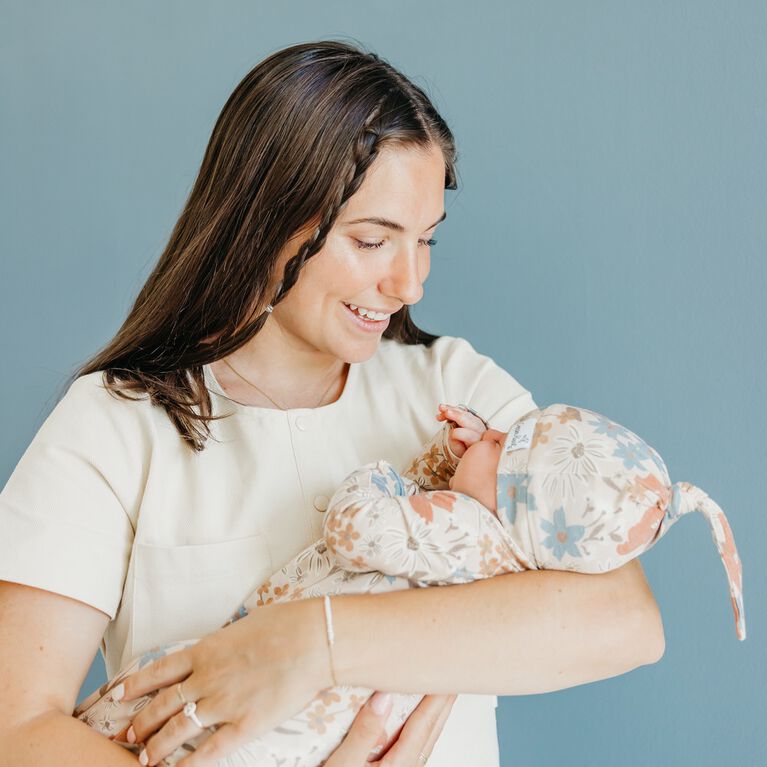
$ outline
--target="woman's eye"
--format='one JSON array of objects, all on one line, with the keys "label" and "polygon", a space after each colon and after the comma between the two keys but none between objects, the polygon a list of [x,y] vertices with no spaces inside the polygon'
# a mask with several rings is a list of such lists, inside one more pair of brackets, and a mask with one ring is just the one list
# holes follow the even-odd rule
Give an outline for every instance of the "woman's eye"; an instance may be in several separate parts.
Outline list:
[{"label": "woman's eye", "polygon": [[384,241],[374,243],[370,243],[362,241],[356,240],[358,246],[362,249],[373,249],[378,248],[382,246]]},{"label": "woman's eye", "polygon": [[[375,249],[379,248],[383,245],[385,241],[376,242],[372,243],[358,240],[356,240],[357,245],[362,249]],[[437,240],[433,239],[429,239],[427,240],[419,240],[419,244],[421,244],[429,246],[433,246],[437,244]]]}]

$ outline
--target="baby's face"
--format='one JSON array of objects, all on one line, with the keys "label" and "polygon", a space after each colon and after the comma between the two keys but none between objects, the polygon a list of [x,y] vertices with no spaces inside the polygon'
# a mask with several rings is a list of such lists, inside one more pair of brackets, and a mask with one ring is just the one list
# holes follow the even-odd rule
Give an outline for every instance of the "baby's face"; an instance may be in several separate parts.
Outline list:
[{"label": "baby's face", "polygon": [[470,446],[461,458],[454,474],[449,483],[450,489],[456,492],[461,492],[474,498],[492,511],[496,512],[496,472],[502,449],[508,432],[504,432],[490,428],[483,433],[481,440]]}]

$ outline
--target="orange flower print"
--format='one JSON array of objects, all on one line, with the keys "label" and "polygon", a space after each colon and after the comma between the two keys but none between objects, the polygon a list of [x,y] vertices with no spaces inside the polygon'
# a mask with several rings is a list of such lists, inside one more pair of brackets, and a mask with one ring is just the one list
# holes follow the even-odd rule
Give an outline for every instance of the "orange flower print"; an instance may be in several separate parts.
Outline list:
[{"label": "orange flower print", "polygon": [[577,409],[570,407],[566,407],[564,411],[558,414],[558,419],[560,424],[564,424],[571,420],[583,421],[579,411]]},{"label": "orange flower print", "polygon": [[310,728],[315,730],[320,734],[324,734],[327,730],[326,723],[331,723],[334,719],[334,715],[326,713],[326,708],[322,705],[318,704],[315,708],[308,712],[308,723]]},{"label": "orange flower print", "polygon": [[485,534],[481,540],[479,541],[480,555],[484,557],[491,552],[493,548],[493,544],[491,539],[489,535]]},{"label": "orange flower print", "polygon": [[452,492],[436,491],[431,495],[432,503],[436,506],[442,508],[451,513],[457,500],[456,494]]},{"label": "orange flower print", "polygon": [[549,441],[549,437],[545,433],[552,428],[553,424],[549,422],[545,423],[540,420],[536,424],[534,430],[531,445],[531,449],[535,448],[537,444],[545,444]]},{"label": "orange flower print", "polygon": [[366,566],[366,560],[361,556],[355,556],[351,561],[352,566],[358,568],[362,568]]},{"label": "orange flower print", "polygon": [[[735,547],[734,538],[729,524],[724,514],[717,508],[715,515],[721,527],[724,534],[724,540],[722,546],[722,554],[725,567],[728,576],[730,580],[735,586],[738,592],[742,591],[742,565],[738,554]],[[733,602],[736,614],[740,612],[736,604]]]},{"label": "orange flower print", "polygon": [[322,690],[317,694],[316,698],[319,698],[323,705],[328,707],[334,703],[337,703],[341,701],[340,695],[331,688],[327,688]]},{"label": "orange flower print", "polygon": [[433,523],[433,510],[427,496],[424,494],[416,494],[409,497],[408,501],[415,512],[420,516],[428,523]]},{"label": "orange flower print", "polygon": [[635,481],[660,497],[661,501],[661,506],[665,509],[671,498],[672,493],[666,484],[660,481],[655,474],[650,473],[643,477],[639,475]]},{"label": "orange flower print", "polygon": [[353,541],[360,538],[360,534],[354,530],[352,523],[348,523],[345,530],[341,531],[339,535],[338,545],[350,552],[353,550],[354,546]]},{"label": "orange flower print", "polygon": [[364,704],[367,698],[365,697],[354,694],[351,694],[349,698],[348,709],[356,713]]},{"label": "orange flower print", "polygon": [[653,540],[665,513],[658,503],[646,510],[640,521],[629,530],[628,539],[616,547],[616,552],[622,555],[629,554],[633,552]]},{"label": "orange flower print", "polygon": [[433,506],[442,508],[451,513],[458,497],[452,492],[438,491],[429,491],[428,494],[424,493],[412,495],[408,499],[414,511],[428,523],[433,523]]},{"label": "orange flower print", "polygon": [[282,586],[277,586],[274,590],[273,594],[275,599],[278,599],[282,597],[287,593],[289,588],[287,584]]},{"label": "orange flower print", "polygon": [[326,528],[333,532],[340,530],[342,523],[340,517],[337,513],[332,513],[327,521]]},{"label": "orange flower print", "polygon": [[483,578],[493,577],[499,569],[500,561],[496,558],[487,559],[483,557],[480,563],[480,572]]}]

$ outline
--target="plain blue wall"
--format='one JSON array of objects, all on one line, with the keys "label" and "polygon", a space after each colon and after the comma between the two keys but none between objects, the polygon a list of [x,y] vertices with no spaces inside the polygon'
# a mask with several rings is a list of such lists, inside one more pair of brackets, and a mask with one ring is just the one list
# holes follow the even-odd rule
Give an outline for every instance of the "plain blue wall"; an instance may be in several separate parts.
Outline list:
[{"label": "plain blue wall", "polygon": [[[762,763],[765,744],[764,570],[760,551],[767,531],[764,493],[756,490],[765,474],[765,294],[767,290],[767,6],[762,2],[402,2],[84,2],[3,2],[0,28],[2,241],[0,315],[3,367],[0,389],[4,428],[0,472],[4,482],[54,402],[65,376],[114,334],[170,232],[198,169],[213,123],[233,87],[261,58],[288,44],[331,37],[356,37],[426,87],[457,136],[461,191],[447,193],[448,219],[441,227],[424,298],[414,311],[418,324],[434,332],[464,336],[514,374],[543,405],[560,400],[604,412],[648,440],[664,456],[673,478],[701,485],[727,512],[743,562],[748,640],[736,641],[725,576],[703,516],[688,517],[641,560],[663,613],[667,644],[663,660],[620,677],[555,693],[501,699],[498,717],[503,765],[748,765]],[[99,657],[80,697],[105,679]]]}]

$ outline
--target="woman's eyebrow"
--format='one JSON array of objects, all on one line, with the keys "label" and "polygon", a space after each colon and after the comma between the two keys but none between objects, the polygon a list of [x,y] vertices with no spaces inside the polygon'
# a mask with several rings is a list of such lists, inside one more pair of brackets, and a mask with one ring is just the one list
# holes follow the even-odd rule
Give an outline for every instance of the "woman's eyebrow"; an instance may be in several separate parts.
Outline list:
[{"label": "woman's eyebrow", "polygon": [[[391,229],[398,232],[404,232],[405,228],[400,224],[391,220],[379,217],[367,217],[345,222],[344,223],[348,225],[363,223],[371,223]],[[446,210],[439,219],[426,230],[431,229],[441,222],[446,219]]]}]

